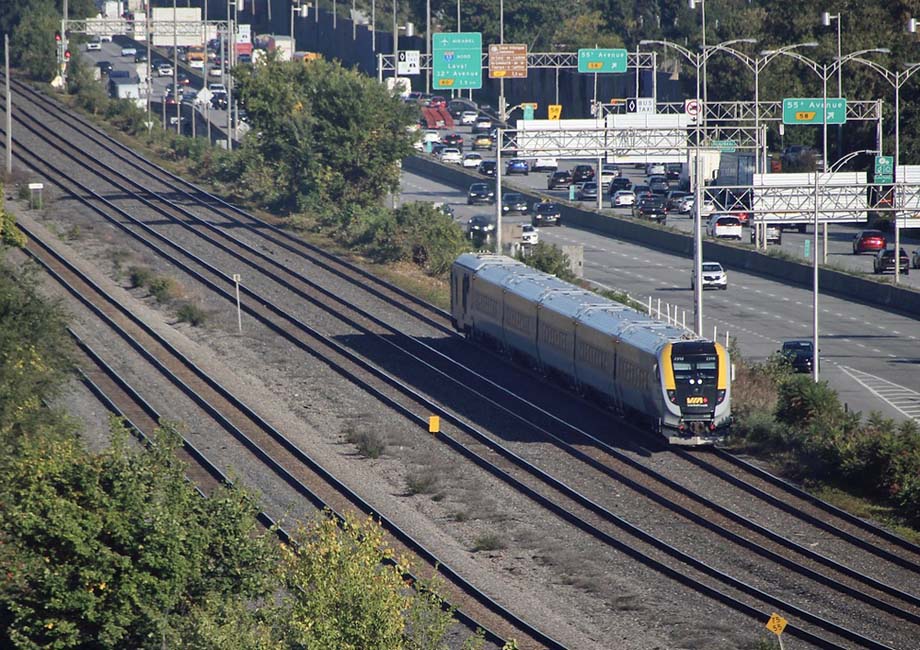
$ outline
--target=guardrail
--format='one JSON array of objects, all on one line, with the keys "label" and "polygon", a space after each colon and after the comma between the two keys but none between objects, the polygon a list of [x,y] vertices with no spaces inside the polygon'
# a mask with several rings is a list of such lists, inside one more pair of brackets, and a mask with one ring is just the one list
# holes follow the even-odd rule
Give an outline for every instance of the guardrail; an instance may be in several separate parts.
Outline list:
[{"label": "guardrail", "polygon": [[[689,257],[693,255],[693,238],[685,234],[654,227],[646,223],[611,215],[605,215],[573,205],[567,201],[552,197],[562,208],[562,221],[567,225],[622,239],[662,251]],[[898,312],[913,317],[920,317],[920,292],[913,289],[877,281],[827,268],[821,268],[819,282],[822,293]],[[805,288],[812,288],[813,266],[797,261],[776,257],[752,250],[704,239],[703,244],[703,259],[717,261],[730,268],[779,280]],[[456,166],[446,165],[417,154],[403,161],[403,169],[452,186],[465,191],[472,182],[483,181],[482,177]],[[528,188],[513,189],[535,202],[547,197]]]}]

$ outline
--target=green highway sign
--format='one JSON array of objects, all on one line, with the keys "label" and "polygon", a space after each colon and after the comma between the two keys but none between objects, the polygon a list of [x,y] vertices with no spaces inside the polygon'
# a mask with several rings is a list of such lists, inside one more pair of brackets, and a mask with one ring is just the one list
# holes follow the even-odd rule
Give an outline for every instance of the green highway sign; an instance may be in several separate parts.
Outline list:
[{"label": "green highway sign", "polygon": [[715,140],[711,141],[710,146],[722,152],[731,153],[736,151],[737,143],[736,141],[730,139],[728,140]]},{"label": "green highway sign", "polygon": [[874,183],[885,184],[892,184],[894,181],[894,160],[893,156],[875,156],[874,176],[873,174]]},{"label": "green highway sign", "polygon": [[[783,123],[789,125],[818,124],[824,123],[824,103],[822,98],[784,98],[783,103]],[[827,98],[826,124],[846,124],[846,98]]]},{"label": "green highway sign", "polygon": [[578,71],[584,73],[625,73],[627,70],[627,50],[619,49],[591,48],[591,49],[578,49]]},{"label": "green highway sign", "polygon": [[435,89],[480,89],[482,85],[482,43],[481,32],[454,32],[450,33],[432,33],[432,62],[433,72],[432,82]]}]

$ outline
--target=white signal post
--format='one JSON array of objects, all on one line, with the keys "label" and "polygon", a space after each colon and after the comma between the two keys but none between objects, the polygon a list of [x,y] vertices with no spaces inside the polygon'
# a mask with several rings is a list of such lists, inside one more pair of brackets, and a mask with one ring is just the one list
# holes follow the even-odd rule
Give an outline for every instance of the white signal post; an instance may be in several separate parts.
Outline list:
[{"label": "white signal post", "polygon": [[238,326],[238,330],[240,334],[242,333],[241,314],[240,289],[241,274],[233,274],[232,278],[235,285],[235,294],[237,306]]}]

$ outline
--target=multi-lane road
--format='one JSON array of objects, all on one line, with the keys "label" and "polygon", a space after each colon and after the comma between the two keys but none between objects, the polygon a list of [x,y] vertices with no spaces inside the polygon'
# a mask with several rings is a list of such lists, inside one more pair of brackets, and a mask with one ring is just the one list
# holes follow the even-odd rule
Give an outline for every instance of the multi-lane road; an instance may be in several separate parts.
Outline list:
[{"label": "multi-lane road", "polygon": [[[867,412],[875,410],[895,419],[920,418],[920,330],[915,319],[833,297],[820,296],[822,377],[830,382],[849,409]],[[704,329],[708,334],[715,330],[721,341],[726,333],[737,340],[745,357],[762,360],[778,349],[783,340],[812,337],[812,294],[809,290],[729,269],[729,289],[704,293]],[[586,278],[592,281],[624,291],[644,302],[650,296],[655,310],[659,301],[692,321],[693,293],[690,288],[692,260],[565,225],[539,229],[541,241],[584,246]],[[475,214],[494,213],[493,206],[466,206],[466,192],[414,174],[403,173],[401,200],[442,201],[451,205],[459,222],[465,222]],[[832,245],[830,259],[843,258],[857,264],[871,263],[869,257],[847,255],[854,230],[843,226],[832,226],[829,239]],[[545,173],[509,178],[505,188],[516,186],[545,191]],[[792,254],[803,249],[805,235],[785,232],[782,246]],[[679,216],[675,222],[690,231],[691,219]],[[507,221],[529,223],[529,217],[508,216]],[[919,274],[908,276],[912,282]],[[561,198],[567,193],[555,192]]]},{"label": "multi-lane road", "polygon": [[[920,418],[920,330],[915,319],[828,296],[820,296],[822,377],[828,380],[851,410],[876,411],[897,419]],[[812,295],[809,290],[729,269],[729,290],[704,293],[704,332],[715,332],[722,341],[727,334],[736,339],[744,356],[761,360],[779,348],[783,340],[811,337]],[[650,297],[653,304],[692,320],[693,294],[689,286],[692,260],[564,225],[559,228],[540,228],[541,241],[584,246],[586,279],[625,292],[645,302]],[[466,192],[420,176],[403,173],[401,201],[442,201],[451,205],[462,224],[475,214],[494,213],[493,206],[466,206]],[[871,255],[855,256],[850,252],[852,239],[860,226],[832,225],[829,230],[828,262],[840,268],[871,273]],[[563,199],[569,195],[566,191],[547,192],[544,172],[504,178],[506,189],[524,188]],[[110,60],[117,69],[135,70],[134,58],[122,57],[120,43],[102,43],[103,51],[86,53],[91,61]],[[804,258],[805,242],[811,235],[786,231],[780,248],[791,256]],[[693,221],[687,216],[668,216],[668,226],[689,232]],[[161,98],[172,77],[154,77],[153,98]],[[226,112],[210,111],[211,122],[218,127],[226,126]],[[920,245],[916,239],[904,237],[901,245],[910,252]],[[900,279],[905,283],[920,287],[920,272]],[[605,211],[628,215],[629,208],[612,209],[605,200]],[[469,128],[459,127],[455,131],[463,134],[468,148],[470,141]],[[529,222],[529,217],[509,216],[508,222]],[[642,178],[642,170],[626,170],[637,181]],[[560,168],[570,168],[580,161],[560,161]],[[192,75],[192,87],[200,87],[201,80]]]}]

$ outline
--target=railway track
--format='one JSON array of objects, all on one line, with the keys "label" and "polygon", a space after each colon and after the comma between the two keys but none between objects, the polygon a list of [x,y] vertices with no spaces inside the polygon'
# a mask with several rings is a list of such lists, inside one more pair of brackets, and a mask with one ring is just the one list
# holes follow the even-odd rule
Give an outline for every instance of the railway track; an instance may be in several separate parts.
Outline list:
[{"label": "railway track", "polygon": [[[88,344],[79,337],[73,330],[69,331],[85,361],[76,368],[84,384],[108,411],[122,419],[143,445],[151,444],[151,436],[162,417],[150,403]],[[178,458],[183,462],[187,478],[205,498],[219,485],[232,486],[232,482],[222,470],[203,453],[185,436],[181,436],[182,446],[177,451]],[[465,611],[454,608],[454,617],[472,633],[479,629],[484,632],[485,640],[501,648],[508,641],[478,621]],[[262,510],[256,517],[267,530],[274,530],[281,541],[288,543],[297,543],[279,524],[274,517]],[[418,585],[418,576],[406,571],[402,576],[408,584]],[[343,514],[332,509],[328,504],[324,504],[323,510],[328,510],[342,522]],[[316,504],[322,501],[319,496],[309,499]],[[451,605],[445,601],[446,608]]]},{"label": "railway track", "polygon": [[[345,509],[355,509],[378,518],[400,546],[420,559],[432,573],[438,571],[458,587],[451,602],[458,607],[458,619],[473,630],[482,628],[490,642],[502,646],[507,638],[517,638],[524,648],[566,648],[513,615],[485,594],[462,579],[449,565],[428,550],[300,450],[280,432],[143,322],[129,313],[125,308],[33,232],[24,228],[30,241],[26,252],[56,281],[149,363],[176,385],[201,409],[317,510],[330,509],[340,520]],[[79,346],[95,368],[84,375],[103,402],[128,418],[135,430],[149,433],[161,417],[101,356],[81,341]],[[188,477],[204,489],[229,480],[223,471],[183,437],[182,455],[193,473]],[[264,512],[259,519],[270,526],[273,519]]]},{"label": "railway track", "polygon": [[[428,310],[428,312],[425,317],[425,318],[433,320],[439,316],[438,312],[434,310]],[[908,611],[901,615],[903,616],[909,620],[910,620],[910,615]],[[889,595],[894,595],[897,590],[889,591]],[[330,264],[331,266],[332,261],[331,263],[328,259],[324,261],[324,264]],[[551,419],[549,414],[546,414],[542,417],[547,417]],[[905,598],[906,601],[910,602],[911,598]],[[598,467],[599,471],[604,471],[603,469],[599,468]],[[592,442],[592,444],[599,444],[596,442]],[[443,317],[443,314],[441,314],[440,317]],[[589,462],[586,459],[585,462]],[[658,488],[659,490],[660,488],[660,484]],[[882,646],[878,646],[876,647],[880,647]],[[264,260],[261,261],[264,262]],[[279,233],[274,233],[277,234]]]}]

